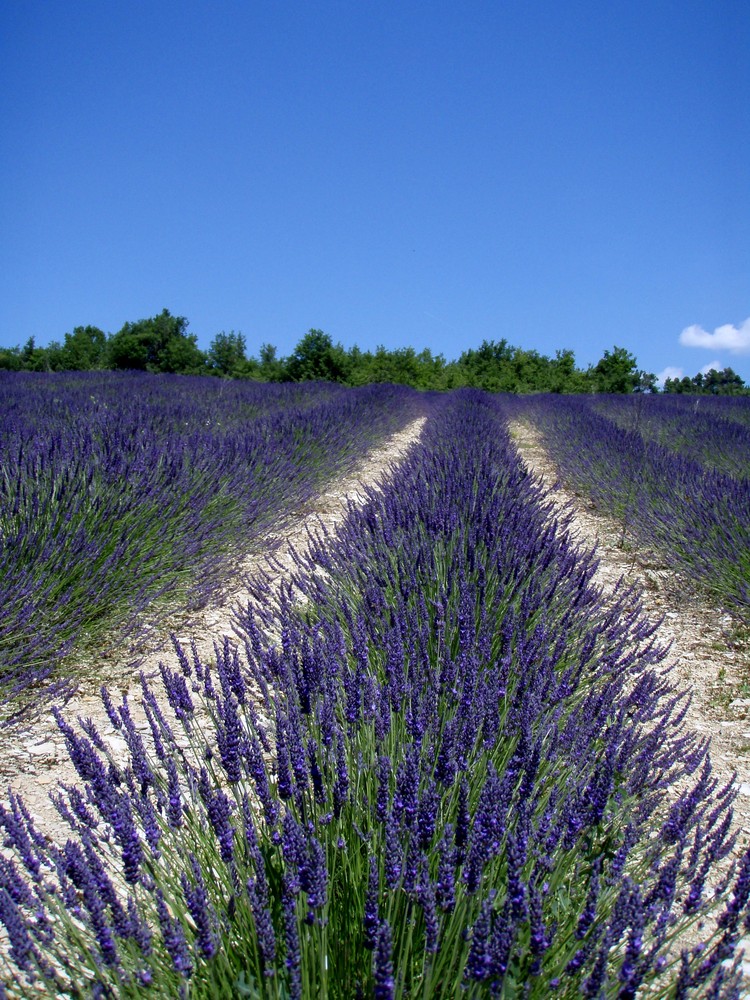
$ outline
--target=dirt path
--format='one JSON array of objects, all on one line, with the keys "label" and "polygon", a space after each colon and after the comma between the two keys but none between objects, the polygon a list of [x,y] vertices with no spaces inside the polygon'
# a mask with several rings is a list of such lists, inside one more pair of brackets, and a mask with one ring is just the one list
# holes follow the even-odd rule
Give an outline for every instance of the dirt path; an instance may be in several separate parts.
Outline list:
[{"label": "dirt path", "polygon": [[[559,485],[557,471],[542,445],[540,436],[528,422],[518,421],[510,425],[511,436],[528,469],[543,480],[557,508],[574,510],[572,526],[576,539],[589,548],[596,545],[599,562],[595,581],[609,594],[621,578],[640,589],[645,610],[650,620],[661,620],[657,633],[658,642],[671,646],[668,661],[672,666],[672,680],[678,688],[691,690],[693,696],[686,722],[691,728],[710,737],[712,767],[722,786],[735,778],[739,792],[734,808],[734,822],[739,834],[736,855],[750,844],[750,651],[747,641],[738,642],[732,619],[698,597],[653,554],[630,549],[622,544],[622,526],[595,510],[586,496],[574,494]],[[750,998],[750,938],[742,941],[745,951],[743,970],[748,987],[742,995]]]},{"label": "dirt path", "polygon": [[[402,459],[411,445],[418,441],[427,418],[421,416],[387,439],[382,445],[365,455],[355,471],[334,483],[308,506],[292,527],[280,536],[270,535],[264,539],[264,548],[274,555],[271,569],[265,555],[255,555],[242,562],[235,577],[211,604],[190,617],[184,616],[153,628],[136,660],[130,655],[91,663],[91,681],[82,682],[76,695],[68,702],[64,714],[72,722],[76,716],[92,718],[117,759],[127,760],[125,741],[113,728],[98,696],[102,682],[108,685],[115,701],[117,693],[129,694],[132,715],[145,736],[150,728],[139,708],[140,692],[139,673],[142,669],[147,676],[157,675],[160,660],[173,665],[175,658],[170,632],[186,643],[194,639],[200,658],[214,662],[214,642],[233,635],[232,620],[234,609],[250,597],[245,580],[260,570],[270,574],[273,586],[291,575],[295,567],[289,547],[304,551],[310,530],[323,528],[332,533],[346,515],[347,504],[365,502],[364,487],[373,486],[390,475],[393,465]],[[75,783],[78,779],[67,756],[63,738],[49,710],[23,730],[0,729],[0,799],[6,800],[8,788],[20,792],[41,830],[52,836],[67,838],[70,830],[59,818],[48,796],[62,782]]]}]

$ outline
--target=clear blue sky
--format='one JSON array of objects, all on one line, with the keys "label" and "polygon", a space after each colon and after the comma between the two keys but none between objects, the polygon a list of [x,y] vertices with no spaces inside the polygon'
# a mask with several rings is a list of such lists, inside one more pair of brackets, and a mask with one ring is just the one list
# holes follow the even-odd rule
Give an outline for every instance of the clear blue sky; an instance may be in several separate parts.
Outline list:
[{"label": "clear blue sky", "polygon": [[750,382],[750,4],[745,0],[695,0],[416,2],[261,0],[159,2],[5,0],[0,13],[0,344],[49,343],[77,325],[94,324],[109,332],[165,309],[187,318],[203,349],[219,330],[242,330],[252,354],[266,341],[288,354],[308,328],[318,327],[346,345],[428,348],[451,358],[486,339],[501,339],[548,354],[570,347],[584,366],[616,344],[634,351],[641,367],[658,373],[671,365],[691,375],[712,361],[731,366]]}]

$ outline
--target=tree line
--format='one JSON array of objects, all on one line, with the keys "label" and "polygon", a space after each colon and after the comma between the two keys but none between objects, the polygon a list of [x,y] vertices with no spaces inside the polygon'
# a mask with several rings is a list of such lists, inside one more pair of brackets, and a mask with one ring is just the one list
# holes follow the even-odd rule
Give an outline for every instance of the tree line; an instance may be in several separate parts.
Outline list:
[{"label": "tree line", "polygon": [[[364,351],[356,346],[347,349],[320,329],[309,329],[288,357],[280,357],[275,346],[263,342],[255,356],[248,353],[245,335],[234,331],[217,333],[206,352],[198,347],[196,334],[188,333],[188,321],[164,309],[158,316],[127,323],[113,335],[93,326],[79,326],[45,347],[38,347],[33,336],[21,347],[0,348],[0,370],[54,371],[116,369],[166,373],[195,374],[276,382],[323,380],[354,386],[380,382],[403,384],[426,390],[445,390],[468,386],[495,392],[550,392],[557,393],[658,391],[655,375],[639,370],[635,356],[621,346],[606,351],[596,364],[578,368],[573,350],[557,350],[553,359],[534,350],[512,346],[507,340],[485,341],[477,348],[464,351],[455,361],[425,349],[419,352],[410,347]],[[666,392],[750,393],[741,378],[728,368],[724,372],[666,381]]]}]

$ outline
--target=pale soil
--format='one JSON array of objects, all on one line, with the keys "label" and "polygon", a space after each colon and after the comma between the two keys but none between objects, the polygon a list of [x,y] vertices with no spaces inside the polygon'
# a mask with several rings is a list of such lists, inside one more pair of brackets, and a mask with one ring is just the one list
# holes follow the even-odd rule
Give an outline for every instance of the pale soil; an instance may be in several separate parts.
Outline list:
[{"label": "pale soil", "polygon": [[[574,538],[586,548],[596,547],[599,563],[594,582],[609,595],[621,579],[639,589],[647,618],[660,622],[656,634],[659,644],[671,646],[666,663],[671,666],[670,679],[677,688],[691,690],[692,698],[685,725],[710,738],[713,771],[722,787],[734,779],[740,791],[734,805],[734,822],[739,835],[735,856],[739,856],[750,843],[750,657],[750,642],[739,634],[731,618],[702,599],[686,581],[673,574],[654,553],[635,549],[623,538],[622,525],[595,508],[586,496],[574,494],[559,483],[557,471],[538,434],[528,422],[518,421],[510,425],[513,440],[527,468],[543,482],[556,510],[573,512],[572,529]],[[750,987],[750,961],[743,962],[743,972]],[[750,940],[744,939],[745,955],[750,957]]]},{"label": "pale soil", "polygon": [[[168,622],[162,620],[150,629],[135,658],[126,650],[119,656],[109,648],[99,660],[85,663],[89,681],[82,680],[74,697],[64,707],[64,717],[75,726],[75,717],[92,718],[116,759],[127,762],[126,744],[110,723],[99,696],[99,688],[105,682],[116,705],[122,695],[129,695],[130,710],[146,740],[150,729],[140,707],[140,670],[148,677],[158,676],[160,660],[173,667],[177,663],[169,632],[185,643],[193,641],[203,662],[215,662],[214,642],[221,642],[224,636],[234,637],[232,623],[235,609],[249,601],[249,580],[260,571],[270,579],[273,588],[290,579],[296,567],[290,550],[304,551],[311,532],[333,533],[346,515],[348,505],[365,503],[366,489],[386,479],[411,446],[418,441],[427,418],[421,416],[388,438],[381,446],[366,454],[352,474],[334,482],[309,505],[282,535],[268,534],[255,549],[272,555],[253,555],[239,562],[236,575],[208,606],[189,616],[181,613]],[[0,787],[6,802],[8,789],[20,793],[42,832],[65,840],[70,832],[49,799],[49,793],[56,790],[60,782],[77,783],[77,776],[65,750],[65,742],[48,708],[30,726],[0,729]]]}]

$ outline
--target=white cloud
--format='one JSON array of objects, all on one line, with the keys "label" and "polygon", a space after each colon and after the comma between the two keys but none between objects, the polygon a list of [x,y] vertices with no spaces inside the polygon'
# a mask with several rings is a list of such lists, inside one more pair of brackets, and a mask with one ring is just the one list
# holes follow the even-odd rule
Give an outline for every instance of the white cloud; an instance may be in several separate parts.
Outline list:
[{"label": "white cloud", "polygon": [[657,384],[663,386],[666,380],[675,378],[680,379],[684,376],[684,372],[682,368],[673,366],[668,366],[656,375]]},{"label": "white cloud", "polygon": [[700,371],[703,375],[707,375],[709,371],[714,370],[718,372],[722,372],[724,367],[721,362],[722,361],[716,360],[702,367]]},{"label": "white cloud", "polygon": [[679,341],[682,346],[705,348],[711,350],[727,350],[734,354],[750,353],[750,316],[738,327],[728,323],[716,328],[711,334],[696,324],[683,329],[680,335]]}]

